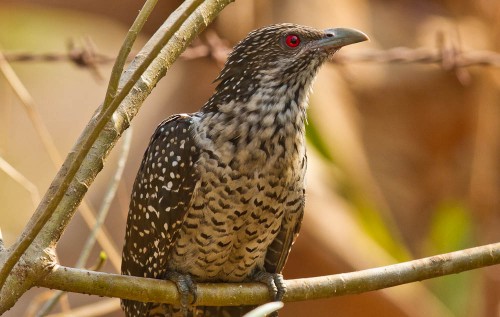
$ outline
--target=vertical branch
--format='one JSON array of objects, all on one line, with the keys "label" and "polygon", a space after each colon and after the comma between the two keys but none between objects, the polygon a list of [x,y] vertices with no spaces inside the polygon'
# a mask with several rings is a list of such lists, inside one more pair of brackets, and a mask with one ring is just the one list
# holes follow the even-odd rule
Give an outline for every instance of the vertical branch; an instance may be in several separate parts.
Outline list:
[{"label": "vertical branch", "polygon": [[104,101],[104,107],[106,107],[116,95],[118,89],[119,81],[129,54],[138,35],[142,29],[149,16],[156,5],[158,0],[147,0],[133,23],[126,36],[114,65],[112,71]]}]

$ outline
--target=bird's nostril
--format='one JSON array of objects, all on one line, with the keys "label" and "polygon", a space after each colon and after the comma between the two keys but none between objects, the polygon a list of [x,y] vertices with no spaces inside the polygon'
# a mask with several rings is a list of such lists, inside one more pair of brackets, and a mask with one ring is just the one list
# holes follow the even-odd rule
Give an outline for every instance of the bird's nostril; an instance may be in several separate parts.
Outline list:
[{"label": "bird's nostril", "polygon": [[335,35],[331,33],[327,33],[326,36],[328,37],[332,37]]}]

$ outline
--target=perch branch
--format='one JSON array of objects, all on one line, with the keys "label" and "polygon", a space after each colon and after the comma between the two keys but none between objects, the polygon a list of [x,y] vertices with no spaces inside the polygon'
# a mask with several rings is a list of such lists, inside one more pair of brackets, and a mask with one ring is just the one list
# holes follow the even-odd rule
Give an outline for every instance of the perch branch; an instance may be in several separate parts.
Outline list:
[{"label": "perch branch", "polygon": [[[341,274],[292,280],[286,281],[287,291],[283,300],[287,302],[326,298],[351,294],[357,294],[466,271],[493,265],[500,263],[500,242],[487,245],[429,257],[382,267]],[[39,281],[38,286],[59,289],[67,291],[109,297],[116,297],[147,302],[179,303],[179,296],[175,284],[168,281],[81,270],[67,267],[58,266],[43,279]],[[247,283],[244,288],[239,284],[225,283],[198,283],[196,306],[223,306],[256,305],[270,300],[267,288],[263,283]]]}]

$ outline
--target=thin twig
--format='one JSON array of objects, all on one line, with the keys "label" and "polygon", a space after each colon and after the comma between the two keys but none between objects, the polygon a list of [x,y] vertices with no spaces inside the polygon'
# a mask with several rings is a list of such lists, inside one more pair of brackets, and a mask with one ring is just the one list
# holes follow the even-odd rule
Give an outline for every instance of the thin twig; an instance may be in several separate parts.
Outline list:
[{"label": "thin twig", "polygon": [[37,309],[37,312],[35,316],[36,317],[46,316],[53,308],[55,305],[66,292],[59,290],[54,292],[53,293],[45,302],[44,302],[42,307],[39,309]]},{"label": "thin twig", "polygon": [[97,61],[98,59],[97,47],[96,45],[90,36],[85,36],[80,40],[81,44],[80,52],[74,40],[70,40],[68,43],[68,54],[74,64],[78,66],[87,68],[91,73],[96,80],[100,82],[104,78],[99,69]]},{"label": "thin twig", "polygon": [[[57,170],[63,163],[62,157],[59,152],[52,137],[39,112],[33,97],[12,68],[5,60],[0,51],[0,70],[5,77],[7,81],[18,97],[34,128],[40,138],[45,149],[46,150],[53,165]],[[114,244],[109,237],[109,234],[105,231],[98,232],[98,240],[102,247],[108,252],[110,260],[118,273],[120,264],[120,256]],[[83,200],[81,206],[80,211],[87,225],[91,228],[95,222],[95,217],[90,204]],[[37,192],[37,199],[35,202],[35,206],[41,201]],[[86,48],[85,52],[92,52],[91,48]],[[89,64],[92,58],[88,58]],[[88,46],[91,41],[87,41]],[[91,53],[85,55],[91,56]]]},{"label": "thin twig", "polygon": [[100,316],[104,316],[120,309],[120,305],[119,300],[115,299],[105,299],[107,300],[102,300],[98,302],[76,308],[69,311],[55,314],[48,315],[47,317],[77,317]]},{"label": "thin twig", "polygon": [[[96,238],[99,244],[106,253],[109,260],[116,272],[120,272],[121,256],[116,245],[111,238],[111,236],[106,228],[102,227],[96,234]],[[89,204],[84,199],[81,204],[79,209],[79,213],[82,217],[86,224],[89,228],[93,228],[97,222],[95,214],[92,210]]]},{"label": "thin twig", "polygon": [[29,301],[29,304],[25,312],[24,316],[27,317],[31,317],[35,316],[37,312],[38,312],[41,305],[52,297],[54,293],[60,292],[62,291],[59,291],[47,290],[37,295]]},{"label": "thin twig", "polygon": [[102,250],[99,254],[99,256],[95,264],[90,267],[90,270],[95,271],[100,271],[102,267],[103,267],[107,260],[107,256],[105,252],[103,251]]},{"label": "thin twig", "polygon": [[127,161],[133,133],[131,128],[124,132],[121,151],[119,155],[119,158],[115,172],[105,193],[104,198],[96,218],[96,222],[86,241],[76,265],[77,268],[83,268],[95,243],[96,234],[100,230],[109,211],[111,204],[113,201]]},{"label": "thin twig", "polygon": [[0,227],[0,252],[4,252],[5,250],[4,242],[3,239],[3,235]]},{"label": "thin twig", "polygon": [[0,156],[0,170],[4,171],[8,176],[19,184],[29,192],[34,206],[36,206],[40,201],[40,196],[37,187],[28,179],[21,173],[6,161]]},{"label": "thin twig", "polygon": [[[132,127],[124,133],[122,146],[115,172],[105,193],[104,198],[96,218],[96,221],[86,241],[75,266],[77,268],[83,268],[88,259],[91,251],[95,244],[97,234],[100,230],[109,211],[111,204],[113,201],[126,164],[130,148],[133,133]],[[36,316],[44,316],[51,311],[54,306],[62,295],[62,291],[57,292],[49,299],[45,303],[38,312]]]},{"label": "thin twig", "polygon": [[120,79],[126,62],[135,41],[138,35],[142,29],[152,11],[156,5],[158,0],[147,0],[136,18],[128,32],[122,45],[115,63],[113,67],[105,97],[103,109],[105,109],[116,96]]},{"label": "thin twig", "polygon": [[7,82],[20,100],[40,138],[49,156],[53,162],[62,162],[62,159],[53,140],[38,111],[34,100],[15,72],[6,60],[1,51],[0,54],[0,70]]},{"label": "thin twig", "polygon": [[261,305],[244,315],[243,317],[264,317],[284,307],[284,303],[280,301],[276,301],[278,302],[271,302]]}]

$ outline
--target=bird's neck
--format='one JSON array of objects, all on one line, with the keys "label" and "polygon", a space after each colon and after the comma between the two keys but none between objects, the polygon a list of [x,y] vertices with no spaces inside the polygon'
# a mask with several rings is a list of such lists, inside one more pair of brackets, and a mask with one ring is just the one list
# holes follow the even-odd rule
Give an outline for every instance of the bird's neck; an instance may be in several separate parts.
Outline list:
[{"label": "bird's neck", "polygon": [[[258,87],[248,99],[242,100],[220,96],[224,92],[219,91],[213,96],[196,116],[194,132],[195,138],[201,147],[212,152],[227,163],[232,162],[238,165],[246,164],[250,166],[264,163],[268,164],[289,165],[300,161],[305,154],[304,146],[307,97],[310,83],[305,84],[299,82],[294,85],[284,84],[280,86],[266,87]],[[218,103],[223,100],[230,100],[232,101]]]}]

